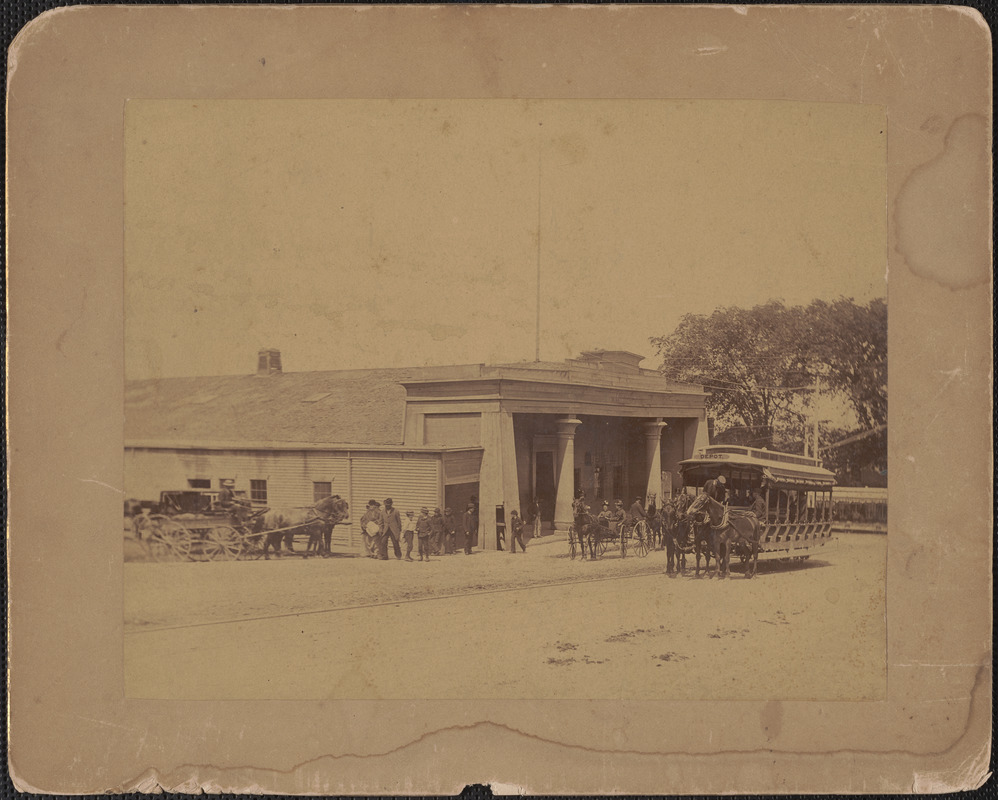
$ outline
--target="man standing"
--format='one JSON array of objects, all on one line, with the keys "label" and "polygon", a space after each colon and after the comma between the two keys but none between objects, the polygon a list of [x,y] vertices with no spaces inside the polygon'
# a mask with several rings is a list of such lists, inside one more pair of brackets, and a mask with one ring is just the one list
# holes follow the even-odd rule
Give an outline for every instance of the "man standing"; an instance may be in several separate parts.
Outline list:
[{"label": "man standing", "polygon": [[432,529],[428,508],[424,507],[420,510],[420,515],[416,522],[416,531],[418,539],[418,549],[419,561],[423,561],[425,556],[426,563],[430,561],[430,540]]},{"label": "man standing", "polygon": [[527,508],[527,513],[526,522],[533,526],[532,538],[539,538],[541,535],[541,520],[539,499],[535,496]]},{"label": "man standing", "polygon": [[444,511],[443,519],[444,531],[444,554],[453,554],[455,550],[456,521],[451,508],[447,507]]},{"label": "man standing", "polygon": [[757,518],[761,522],[766,522],[766,504],[759,491],[757,490],[753,492],[753,498],[750,510]]},{"label": "man standing", "polygon": [[410,510],[406,512],[406,518],[403,524],[403,534],[405,542],[405,555],[404,560],[412,562],[411,554],[413,546],[413,538],[416,531],[416,519],[413,511]]},{"label": "man standing", "polygon": [[384,512],[385,530],[381,540],[379,552],[379,558],[382,560],[388,560],[387,549],[389,537],[392,543],[395,555],[397,560],[401,560],[401,551],[399,542],[399,538],[402,528],[401,518],[398,510],[393,507],[393,502],[392,498],[385,498]]},{"label": "man standing", "polygon": [[370,499],[360,523],[364,542],[365,556],[372,558],[379,558],[380,538],[384,531],[384,517],[379,504],[376,500]]},{"label": "man standing", "polygon": [[442,555],[443,551],[444,525],[441,509],[436,507],[430,519],[431,525],[431,539],[430,544],[431,552],[435,555]]},{"label": "man standing", "polygon": [[522,538],[522,532],[525,526],[524,522],[519,516],[517,510],[512,510],[511,515],[511,530],[510,553],[515,555],[517,542],[521,546],[521,551],[525,552],[526,548]]},{"label": "man standing", "polygon": [[471,555],[474,537],[477,533],[478,523],[477,509],[474,503],[469,503],[464,516],[465,538],[465,554]]}]

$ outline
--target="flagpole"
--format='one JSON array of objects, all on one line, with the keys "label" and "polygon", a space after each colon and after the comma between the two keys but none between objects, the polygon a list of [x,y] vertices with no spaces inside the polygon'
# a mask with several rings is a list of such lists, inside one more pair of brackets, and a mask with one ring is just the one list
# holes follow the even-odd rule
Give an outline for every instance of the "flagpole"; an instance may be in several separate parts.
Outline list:
[{"label": "flagpole", "polygon": [[536,336],[535,343],[535,362],[540,362],[540,353],[541,277],[541,154],[540,135],[538,137],[537,155],[538,159],[537,204],[537,255],[536,278],[536,309],[535,332]]}]

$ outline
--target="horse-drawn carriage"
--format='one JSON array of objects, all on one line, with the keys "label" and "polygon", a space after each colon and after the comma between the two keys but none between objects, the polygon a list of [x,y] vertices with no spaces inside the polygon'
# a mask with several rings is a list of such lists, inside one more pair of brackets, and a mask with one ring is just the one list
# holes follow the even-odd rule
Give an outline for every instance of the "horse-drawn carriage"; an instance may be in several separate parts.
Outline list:
[{"label": "horse-drawn carriage", "polygon": [[[269,557],[271,551],[280,556],[283,551],[304,556],[329,554],[332,528],[347,517],[348,503],[337,496],[326,498],[313,506],[296,509],[253,508],[238,497],[229,508],[218,507],[214,492],[163,492],[156,513],[142,513],[132,517],[135,534],[156,561],[197,561],[252,560]],[[304,549],[295,550],[295,538],[306,540]]]},{"label": "horse-drawn carriage", "polygon": [[597,558],[603,555],[611,545],[618,548],[622,559],[629,551],[641,557],[647,556],[650,548],[650,536],[649,527],[645,520],[638,519],[633,521],[626,518],[618,523],[592,516],[586,509],[583,513],[577,514],[569,530],[569,557],[574,560],[577,556]]}]

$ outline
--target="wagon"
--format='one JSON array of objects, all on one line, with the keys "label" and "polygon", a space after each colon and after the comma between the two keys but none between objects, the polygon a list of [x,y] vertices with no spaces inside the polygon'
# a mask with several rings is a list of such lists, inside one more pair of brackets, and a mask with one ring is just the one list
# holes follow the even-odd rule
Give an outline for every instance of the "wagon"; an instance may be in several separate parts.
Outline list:
[{"label": "wagon", "polygon": [[217,494],[211,492],[183,490],[161,492],[159,503],[151,514],[140,514],[133,517],[134,532],[156,561],[208,561],[258,558],[263,555],[261,534],[252,533],[248,526],[252,517],[241,523],[235,520],[231,512],[213,507]]},{"label": "wagon", "polygon": [[183,513],[175,515],[156,514],[149,517],[142,534],[147,549],[156,561],[205,561],[255,559],[262,556],[262,534],[251,533],[242,526],[235,525],[227,513]]},{"label": "wagon", "polygon": [[626,557],[629,551],[641,557],[647,556],[649,551],[649,529],[645,520],[639,520],[631,526],[621,523],[608,527],[602,524],[589,514],[577,516],[569,530],[569,557],[574,560],[577,556],[585,557],[587,552],[596,556],[602,556],[611,544],[619,548],[621,558]]}]

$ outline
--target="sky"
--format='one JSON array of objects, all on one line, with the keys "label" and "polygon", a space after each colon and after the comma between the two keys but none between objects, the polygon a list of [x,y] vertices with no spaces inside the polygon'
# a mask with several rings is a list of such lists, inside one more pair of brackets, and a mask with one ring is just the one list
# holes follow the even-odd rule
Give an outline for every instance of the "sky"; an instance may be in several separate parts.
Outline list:
[{"label": "sky", "polygon": [[125,349],[127,378],[253,373],[259,348],[281,349],[284,371],[527,361],[536,357],[539,271],[541,360],[562,360],[587,349],[623,349],[649,356],[644,367],[658,366],[649,338],[670,333],[686,313],[709,313],[719,306],[751,306],[776,297],[792,305],[845,296],[861,302],[886,295],[886,120],[882,106],[779,101],[279,100],[171,101],[130,100],[125,119]]}]

